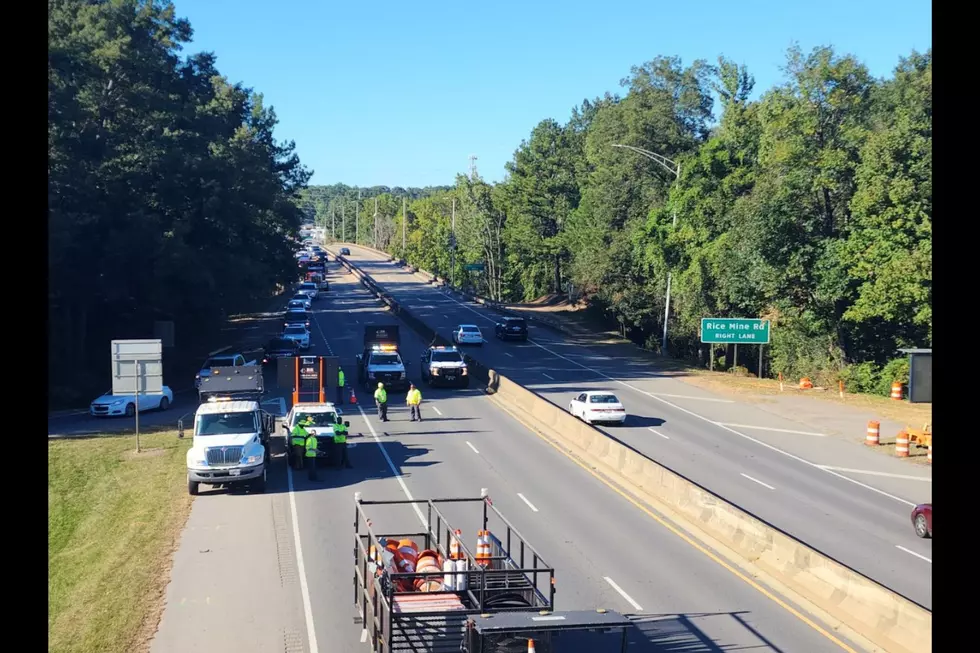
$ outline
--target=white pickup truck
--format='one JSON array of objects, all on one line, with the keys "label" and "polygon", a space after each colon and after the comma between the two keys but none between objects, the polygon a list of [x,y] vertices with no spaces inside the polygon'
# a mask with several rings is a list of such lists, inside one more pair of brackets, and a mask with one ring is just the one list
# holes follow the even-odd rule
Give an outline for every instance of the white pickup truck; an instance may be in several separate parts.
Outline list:
[{"label": "white pickup truck", "polygon": [[208,377],[211,373],[211,369],[217,367],[237,367],[258,364],[257,360],[246,361],[245,357],[239,353],[224,353],[226,354],[214,355],[205,361],[195,378],[195,387],[200,388],[202,378]]}]

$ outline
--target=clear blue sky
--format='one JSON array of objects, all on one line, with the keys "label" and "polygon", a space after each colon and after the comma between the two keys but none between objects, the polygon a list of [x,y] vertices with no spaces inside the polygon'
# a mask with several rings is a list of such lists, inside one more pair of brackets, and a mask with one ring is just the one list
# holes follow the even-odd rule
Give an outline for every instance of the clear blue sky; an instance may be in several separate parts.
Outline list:
[{"label": "clear blue sky", "polygon": [[549,116],[563,123],[581,100],[620,90],[619,82],[635,66],[662,54],[680,56],[685,64],[701,57],[713,62],[720,53],[747,66],[756,79],[756,95],[781,81],[786,49],[796,40],[806,52],[816,45],[833,45],[838,52],[854,54],[877,76],[889,76],[901,55],[931,47],[931,3],[924,0],[825,0],[818,3],[799,0],[711,0],[694,3],[647,0],[497,0],[489,2],[421,1],[334,2],[325,0],[174,0],[178,14],[189,19],[196,35],[186,52],[214,51],[223,74],[264,94],[279,116],[278,139],[295,141],[301,160],[315,172],[310,184],[417,186],[452,184],[456,173],[467,171],[469,154],[478,155],[478,172],[492,182],[504,176],[504,165],[535,124]]}]

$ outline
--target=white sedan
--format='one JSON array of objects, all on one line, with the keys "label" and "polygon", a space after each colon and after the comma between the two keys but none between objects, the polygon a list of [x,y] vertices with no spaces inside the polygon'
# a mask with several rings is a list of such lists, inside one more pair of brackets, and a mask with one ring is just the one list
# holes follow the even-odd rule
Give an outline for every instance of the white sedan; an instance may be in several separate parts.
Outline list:
[{"label": "white sedan", "polygon": [[454,329],[452,337],[453,341],[456,345],[470,344],[483,345],[483,338],[482,333],[477,325],[468,324],[459,325]]},{"label": "white sedan", "polygon": [[282,339],[294,341],[298,344],[300,349],[305,350],[309,349],[311,345],[310,337],[310,333],[304,325],[297,324],[295,325],[286,326],[281,335]]},{"label": "white sedan", "polygon": [[[136,396],[132,394],[115,395],[110,391],[90,403],[90,414],[97,417],[112,416],[134,416],[136,411]],[[173,401],[173,391],[167,386],[162,386],[163,393],[158,395],[152,394],[140,394],[138,407],[141,412],[151,410],[167,410]]]},{"label": "white sedan", "polygon": [[624,423],[627,416],[625,408],[617,396],[607,391],[584,392],[572,399],[569,405],[569,412],[574,416],[590,424],[599,423]]}]

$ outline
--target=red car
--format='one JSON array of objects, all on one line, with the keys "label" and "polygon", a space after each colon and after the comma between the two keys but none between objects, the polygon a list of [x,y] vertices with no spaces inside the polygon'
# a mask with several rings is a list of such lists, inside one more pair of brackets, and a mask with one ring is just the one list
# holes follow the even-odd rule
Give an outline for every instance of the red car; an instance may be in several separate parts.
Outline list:
[{"label": "red car", "polygon": [[924,538],[932,538],[932,503],[917,505],[912,512],[911,519],[917,536]]}]

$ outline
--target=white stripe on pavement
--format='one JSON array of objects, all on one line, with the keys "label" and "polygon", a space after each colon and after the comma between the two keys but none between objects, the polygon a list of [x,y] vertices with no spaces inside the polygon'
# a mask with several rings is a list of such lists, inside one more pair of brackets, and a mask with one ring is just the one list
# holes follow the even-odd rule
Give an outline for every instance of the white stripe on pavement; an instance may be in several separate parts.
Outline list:
[{"label": "white stripe on pavement", "polygon": [[471,443],[472,442],[466,441],[466,444],[472,449],[474,453],[479,454],[479,453],[478,449]]},{"label": "white stripe on pavement", "polygon": [[921,559],[932,564],[932,560],[929,558],[899,545],[896,545],[896,549],[897,548],[903,551]]},{"label": "white stripe on pavement", "polygon": [[533,512],[538,512],[538,509],[521,493],[517,493],[517,496],[522,499],[522,500]]},{"label": "white stripe on pavement", "polygon": [[634,600],[617,584],[609,577],[604,577],[604,580],[608,583],[638,612],[642,612],[642,607]]},{"label": "white stripe on pavement", "polygon": [[316,638],[309,592],[299,529],[299,523],[295,499],[295,494],[291,467],[287,463],[287,480],[292,521],[292,527],[295,544],[297,563],[297,569],[300,581],[300,586],[306,624],[310,653],[318,653],[318,646]]},{"label": "white stripe on pavement", "polygon": [[847,473],[862,474],[885,477],[926,482],[932,482],[932,478],[928,477],[917,476],[866,470],[819,465],[821,469]]},{"label": "white stripe on pavement", "polygon": [[442,416],[443,415],[439,409],[437,407],[433,406],[432,407],[433,411],[435,411],[438,415]]},{"label": "white stripe on pavement", "polygon": [[807,435],[821,437],[826,437],[826,434],[777,428],[771,427],[738,424],[728,423],[716,422],[717,425],[730,427],[760,430],[785,433]]},{"label": "white stripe on pavement", "polygon": [[648,430],[652,432],[665,439],[670,439],[668,436],[664,434],[659,432],[651,427],[648,427]]},{"label": "white stripe on pavement", "polygon": [[775,490],[775,488],[765,483],[746,474],[742,473],[740,475],[747,479],[756,483],[771,490]]}]

